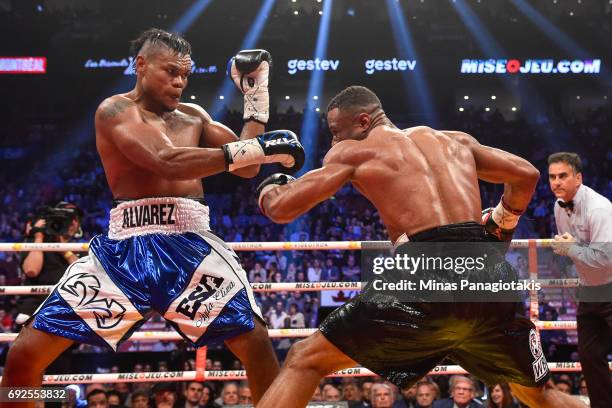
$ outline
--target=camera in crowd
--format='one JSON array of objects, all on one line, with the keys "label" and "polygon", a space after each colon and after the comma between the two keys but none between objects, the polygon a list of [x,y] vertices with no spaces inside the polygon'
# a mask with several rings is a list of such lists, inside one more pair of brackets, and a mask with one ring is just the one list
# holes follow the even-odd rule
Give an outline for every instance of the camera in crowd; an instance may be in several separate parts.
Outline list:
[{"label": "camera in crowd", "polygon": [[[54,207],[48,206],[39,208],[30,222],[31,228],[28,235],[31,236],[37,232],[41,232],[45,235],[51,237],[70,235],[69,229],[74,219],[81,220],[84,214],[82,210],[70,203],[62,201]],[[40,219],[45,221],[45,227],[35,227],[35,225]],[[74,237],[78,239],[82,232],[80,226]]]}]

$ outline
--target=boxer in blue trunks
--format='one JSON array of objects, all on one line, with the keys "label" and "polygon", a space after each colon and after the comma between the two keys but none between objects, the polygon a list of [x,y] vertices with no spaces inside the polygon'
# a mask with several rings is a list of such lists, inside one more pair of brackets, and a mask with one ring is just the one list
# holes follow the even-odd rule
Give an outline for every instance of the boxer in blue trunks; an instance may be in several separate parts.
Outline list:
[{"label": "boxer in blue trunks", "polygon": [[130,92],[109,97],[100,104],[95,115],[96,143],[110,188],[116,201],[111,213],[108,233],[94,237],[90,245],[89,255],[72,264],[10,348],[2,381],[2,387],[40,386],[44,369],[75,341],[107,347],[114,350],[155,311],[163,316],[188,342],[197,347],[212,341],[223,341],[245,366],[254,400],[258,401],[278,373],[279,366],[259,309],[255,303],[246,275],[233,251],[209,230],[208,206],[204,205],[201,178],[228,170],[239,176],[249,178],[258,174],[260,164],[278,162],[289,168],[298,169],[304,161],[304,152],[295,134],[289,131],[263,132],[269,115],[268,77],[271,60],[269,52],[262,50],[240,51],[230,63],[230,75],[244,95],[246,121],[239,139],[228,127],[214,121],[200,106],[179,102],[192,68],[190,44],[180,36],[152,28],[133,41],[137,84]]}]

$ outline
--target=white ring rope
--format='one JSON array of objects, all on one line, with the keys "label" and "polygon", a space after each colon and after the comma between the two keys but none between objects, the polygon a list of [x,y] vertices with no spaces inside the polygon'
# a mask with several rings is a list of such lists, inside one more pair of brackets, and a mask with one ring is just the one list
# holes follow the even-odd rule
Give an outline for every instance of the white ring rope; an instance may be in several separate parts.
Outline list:
[{"label": "white ring rope", "polygon": [[[288,250],[345,250],[378,249],[387,249],[392,247],[390,241],[299,241],[295,242],[235,242],[227,243],[230,247],[236,251],[265,251]],[[43,251],[48,251],[63,252],[67,251],[80,252],[87,252],[89,245],[88,243],[0,243],[0,251],[5,252],[17,252],[38,250]],[[534,242],[537,247],[548,247],[553,240],[549,239],[517,239],[512,241],[511,248],[528,248],[530,242]]]},{"label": "white ring rope", "polygon": [[[361,291],[361,282],[283,282],[279,283],[250,283],[254,292],[293,292],[297,291],[301,292],[335,290]],[[54,287],[53,285],[40,285],[38,286],[0,286],[0,295],[46,295],[50,294]],[[542,288],[569,288],[576,287],[580,284],[578,279],[538,279],[534,282],[539,282]]]},{"label": "white ring rope", "polygon": [[[43,376],[43,384],[47,385],[54,384],[64,384],[77,383],[81,384],[96,383],[114,383],[187,381],[222,380],[220,381],[246,380],[246,370],[222,370],[220,371],[205,371],[199,377],[197,371],[140,372],[136,373],[115,373],[93,374],[67,374],[47,375]],[[363,367],[355,367],[342,370],[328,375],[328,377],[375,377],[375,373]],[[550,372],[581,372],[580,362],[557,362],[548,364]],[[435,368],[426,375],[444,375],[464,374],[468,372],[458,365],[442,365]],[[608,366],[612,371],[612,361]]]},{"label": "white ring rope", "polygon": [[[157,341],[181,341],[185,340],[179,334],[174,331],[135,331],[127,341],[138,341],[142,342]],[[268,329],[269,338],[302,338],[307,337],[316,332],[317,328],[304,328],[300,329]],[[534,323],[539,330],[577,330],[577,325],[576,321],[535,321]],[[12,342],[17,337],[18,333],[0,333],[0,343]]]}]

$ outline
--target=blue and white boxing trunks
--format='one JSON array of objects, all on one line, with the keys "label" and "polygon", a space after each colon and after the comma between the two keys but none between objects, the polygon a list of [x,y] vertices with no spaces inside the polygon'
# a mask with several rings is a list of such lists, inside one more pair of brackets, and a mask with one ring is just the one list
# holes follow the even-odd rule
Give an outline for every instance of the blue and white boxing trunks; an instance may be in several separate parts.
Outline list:
[{"label": "blue and white boxing trunks", "polygon": [[61,280],[33,316],[33,327],[37,329],[84,343],[110,347],[114,350],[155,311],[164,317],[187,341],[196,346],[224,340],[253,329],[255,316],[262,320],[260,308],[256,305],[245,271],[239,264],[237,255],[224,242],[209,231],[208,207],[190,199],[169,197],[171,198],[150,198],[123,202],[111,211],[108,234],[95,236],[91,241],[88,255],[69,266]]}]

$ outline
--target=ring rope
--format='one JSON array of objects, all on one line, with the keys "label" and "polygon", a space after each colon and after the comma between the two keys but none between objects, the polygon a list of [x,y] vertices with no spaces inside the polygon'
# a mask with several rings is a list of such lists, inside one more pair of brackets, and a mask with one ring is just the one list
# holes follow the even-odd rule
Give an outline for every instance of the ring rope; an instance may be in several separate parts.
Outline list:
[{"label": "ring rope", "polygon": [[[254,292],[267,292],[298,291],[302,292],[334,290],[346,290],[357,291],[361,290],[361,282],[283,282],[279,283],[250,283]],[[0,295],[46,295],[50,294],[54,287],[53,285],[39,285],[37,286],[0,286]],[[532,279],[540,284],[542,288],[571,288],[579,286],[579,279]],[[526,279],[522,282],[529,282]]]},{"label": "ring rope", "polygon": [[[361,250],[387,249],[392,248],[391,241],[298,241],[294,242],[233,242],[227,243],[234,251],[263,251],[290,250]],[[38,250],[45,251],[66,252],[64,251],[83,252],[88,251],[89,243],[0,243],[0,251],[7,252],[18,252]],[[531,242],[538,247],[549,247],[553,239],[516,239],[511,242],[511,248],[528,248]]]},{"label": "ring rope", "polygon": [[[78,383],[82,384],[95,383],[113,383],[186,381],[197,380],[197,371],[169,371],[165,372],[113,373],[93,374],[67,374],[45,375],[42,380],[44,385]],[[204,378],[210,381],[219,380],[223,381],[240,380],[246,380],[246,370],[221,370],[219,371],[204,371]],[[326,377],[372,377],[378,375],[367,369],[362,367],[354,367],[334,372]],[[548,364],[550,372],[581,372],[581,365],[577,362],[556,362]],[[435,368],[426,375],[444,375],[464,374],[468,372],[458,365],[442,365]],[[612,362],[608,362],[609,368],[612,371]]]},{"label": "ring rope", "polygon": [[[139,341],[143,342],[152,341],[182,341],[185,339],[173,331],[136,331],[130,336],[129,341]],[[304,338],[313,334],[318,330],[315,328],[302,328],[298,329],[269,329],[268,334],[270,338]],[[577,325],[576,321],[536,321],[534,323],[539,330],[577,330]],[[13,342],[19,333],[0,333],[0,343]]]}]

